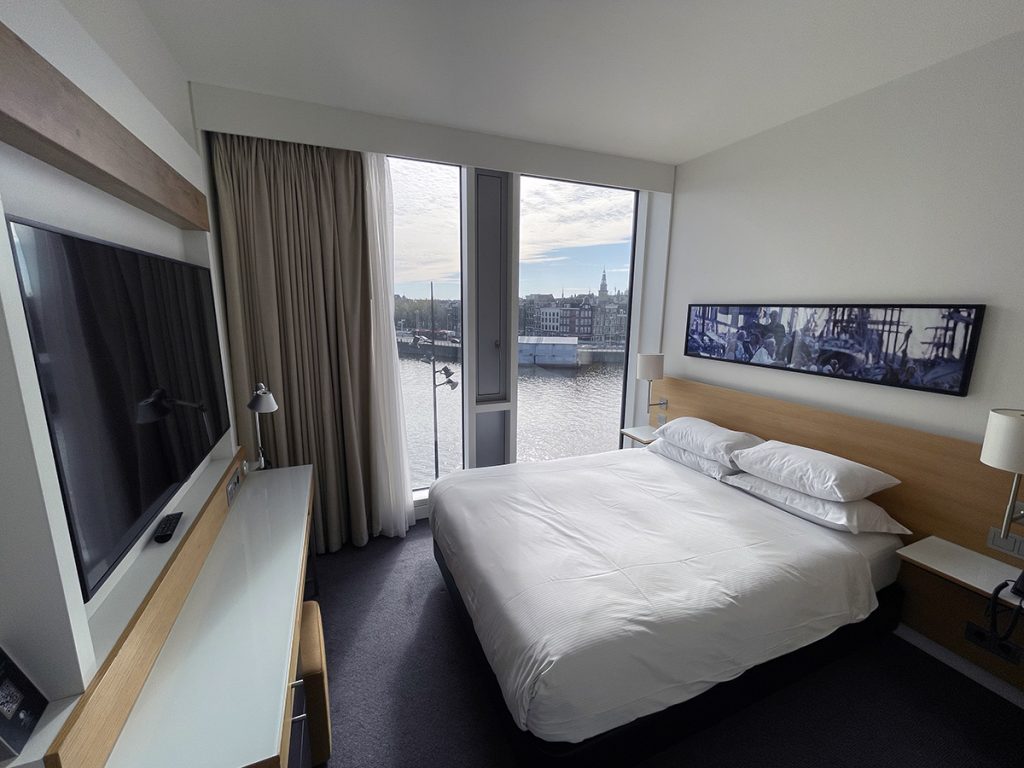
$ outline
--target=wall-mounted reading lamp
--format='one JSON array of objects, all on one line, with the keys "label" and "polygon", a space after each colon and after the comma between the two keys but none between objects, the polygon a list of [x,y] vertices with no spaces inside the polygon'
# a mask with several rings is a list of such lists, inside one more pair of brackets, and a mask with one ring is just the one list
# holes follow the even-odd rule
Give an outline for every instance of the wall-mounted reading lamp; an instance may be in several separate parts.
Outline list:
[{"label": "wall-mounted reading lamp", "polygon": [[138,403],[136,420],[136,424],[144,424],[155,423],[169,416],[175,406],[179,406],[198,410],[202,418],[209,443],[213,446],[214,438],[211,422],[205,405],[201,402],[192,402],[171,398],[163,388],[156,388],[151,395]]},{"label": "wall-mounted reading lamp", "polygon": [[649,413],[652,406],[656,405],[663,409],[667,409],[668,401],[664,397],[655,403],[650,400],[653,380],[660,380],[664,378],[664,354],[637,354],[637,370],[636,379],[648,381],[647,413]]},{"label": "wall-mounted reading lamp", "polygon": [[992,467],[1014,473],[1009,500],[1005,512],[1000,535],[1004,540],[1008,537],[1012,523],[1020,523],[1024,518],[1024,502],[1018,500],[1022,474],[1024,474],[1024,410],[1010,409],[992,409],[989,416],[980,458],[982,462]]}]

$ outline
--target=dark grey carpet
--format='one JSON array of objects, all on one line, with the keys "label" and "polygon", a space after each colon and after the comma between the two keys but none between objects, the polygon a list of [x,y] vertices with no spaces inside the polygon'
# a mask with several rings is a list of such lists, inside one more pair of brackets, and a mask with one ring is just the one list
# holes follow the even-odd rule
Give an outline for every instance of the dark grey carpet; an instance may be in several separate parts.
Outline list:
[{"label": "dark grey carpet", "polygon": [[[500,768],[514,765],[506,729],[508,716],[485,661],[459,620],[433,559],[429,527],[421,521],[405,539],[376,539],[363,549],[350,549],[317,559],[332,703],[334,750],[330,768],[409,768],[427,766],[450,768]],[[753,766],[777,768],[939,768],[943,767],[1020,768],[1024,765],[1024,712],[895,637],[889,636],[817,671],[706,730],[687,737],[671,749],[641,764],[643,768]]]}]

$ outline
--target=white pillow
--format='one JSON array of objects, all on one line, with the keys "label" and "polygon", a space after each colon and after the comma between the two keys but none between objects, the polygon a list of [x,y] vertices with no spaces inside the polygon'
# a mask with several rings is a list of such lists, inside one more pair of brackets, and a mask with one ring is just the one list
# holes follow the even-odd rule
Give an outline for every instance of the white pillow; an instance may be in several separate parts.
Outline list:
[{"label": "white pillow", "polygon": [[725,465],[732,465],[730,457],[733,452],[741,449],[750,448],[764,442],[761,438],[746,433],[729,430],[708,421],[692,417],[682,417],[673,420],[658,428],[654,434],[679,447]]},{"label": "white pillow", "polygon": [[746,473],[723,477],[723,482],[736,487],[781,509],[794,515],[829,528],[854,533],[878,532],[911,535],[910,531],[889,516],[883,508],[865,499],[848,502],[829,501],[805,494]]},{"label": "white pillow", "polygon": [[725,476],[738,473],[738,469],[704,457],[668,442],[662,438],[656,440],[648,446],[647,450],[665,457],[715,479],[721,480]]},{"label": "white pillow", "polygon": [[735,452],[731,461],[742,470],[772,482],[821,499],[846,502],[859,500],[900,483],[898,479],[878,470],[828,453],[777,441],[767,441],[755,447]]}]

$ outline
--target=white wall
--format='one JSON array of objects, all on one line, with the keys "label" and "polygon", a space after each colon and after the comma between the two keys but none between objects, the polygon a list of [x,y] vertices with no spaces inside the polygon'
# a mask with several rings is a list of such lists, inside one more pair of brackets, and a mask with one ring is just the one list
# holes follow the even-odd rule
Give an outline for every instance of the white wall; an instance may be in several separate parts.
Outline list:
[{"label": "white wall", "polygon": [[196,126],[201,130],[229,133],[368,152],[377,152],[413,158],[659,192],[671,192],[674,169],[671,165],[514,139],[405,120],[198,83],[192,83],[193,108]]},{"label": "white wall", "polygon": [[[0,585],[0,642],[52,700],[81,692],[102,659],[95,659],[85,607],[82,600],[8,237],[0,237],[0,424]],[[7,1],[0,3],[0,22],[6,24],[191,182],[205,190],[204,168],[199,155],[58,0]],[[211,266],[206,234],[184,232],[4,144],[0,144],[0,215],[16,215],[143,250]],[[143,45],[125,32],[123,44],[137,51]],[[129,565],[128,558],[108,582],[112,585]],[[218,449],[231,451],[226,441]]]},{"label": "white wall", "polygon": [[192,145],[197,143],[192,121],[189,88],[186,75],[136,0],[61,0],[91,37],[95,39],[117,65],[182,136]]},{"label": "white wall", "polygon": [[[1024,34],[1014,34],[680,166],[676,180],[664,345],[670,374],[787,398],[939,433],[980,440],[989,407],[1024,405],[1024,141]],[[971,302],[989,305],[969,397],[958,398],[683,357],[687,303],[750,302]]]}]

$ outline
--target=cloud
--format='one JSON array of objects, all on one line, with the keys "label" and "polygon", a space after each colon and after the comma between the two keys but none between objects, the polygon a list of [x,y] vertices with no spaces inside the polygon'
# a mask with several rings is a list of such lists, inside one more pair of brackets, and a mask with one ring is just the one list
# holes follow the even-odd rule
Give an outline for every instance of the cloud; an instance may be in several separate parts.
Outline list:
[{"label": "cloud", "polygon": [[570,258],[566,256],[545,255],[547,254],[535,257],[529,260],[529,263],[548,263],[566,261]]},{"label": "cloud", "polygon": [[[390,164],[394,196],[395,251],[396,255],[395,282],[403,284],[428,281],[457,283],[460,273],[460,172],[458,167],[424,162],[391,158]],[[568,257],[559,250],[578,247],[627,243],[632,239],[635,195],[632,191],[523,176],[520,185],[520,262],[537,264],[565,261]]]},{"label": "cloud", "polygon": [[461,270],[460,193],[460,170],[454,166],[391,158],[389,162],[392,178],[394,205],[395,283],[434,282],[458,282]]},{"label": "cloud", "polygon": [[622,243],[628,243],[633,235],[633,214],[635,193],[631,191],[523,176],[521,180],[520,223],[520,262],[538,261],[547,254],[565,248]]}]

